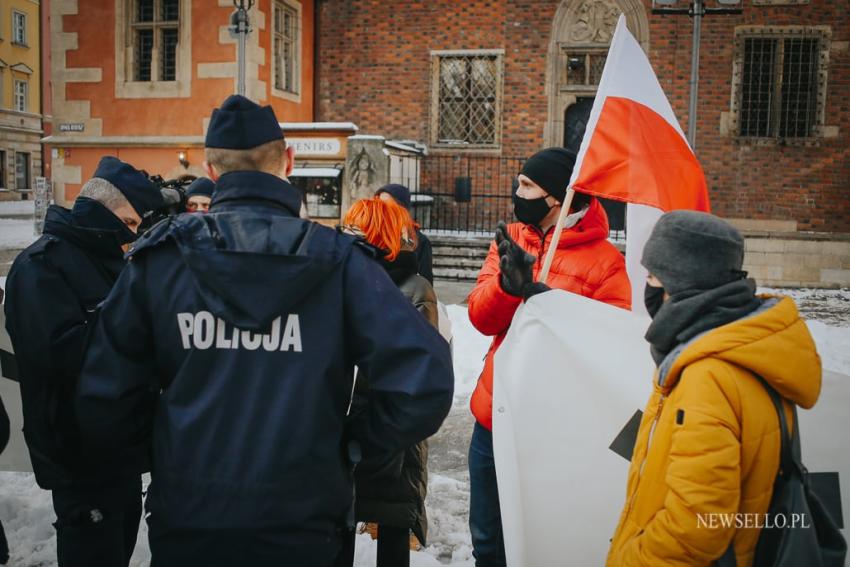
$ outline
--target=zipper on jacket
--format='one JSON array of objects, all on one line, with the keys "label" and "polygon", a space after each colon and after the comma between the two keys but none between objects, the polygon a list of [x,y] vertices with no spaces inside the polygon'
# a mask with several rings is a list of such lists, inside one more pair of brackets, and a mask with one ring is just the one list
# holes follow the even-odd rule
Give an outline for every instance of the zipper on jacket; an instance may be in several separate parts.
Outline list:
[{"label": "zipper on jacket", "polygon": [[662,394],[659,399],[655,415],[649,433],[643,460],[638,471],[638,475],[635,484],[634,490],[630,498],[627,512],[625,518],[629,517],[635,500],[646,463],[648,459],[652,440],[656,427],[659,421],[665,398]]},{"label": "zipper on jacket", "polygon": [[652,439],[657,425],[659,421],[665,398],[662,394],[659,399],[655,416],[649,434],[647,442],[645,456],[639,471],[639,478],[642,476],[643,470],[650,451]]},{"label": "zipper on jacket", "polygon": [[535,225],[531,225],[531,228],[539,235],[541,240],[541,244],[537,253],[537,264],[538,272],[542,267],[542,263],[544,255],[546,251],[546,237],[547,233],[555,228],[553,227],[551,228],[545,233],[538,227]]}]

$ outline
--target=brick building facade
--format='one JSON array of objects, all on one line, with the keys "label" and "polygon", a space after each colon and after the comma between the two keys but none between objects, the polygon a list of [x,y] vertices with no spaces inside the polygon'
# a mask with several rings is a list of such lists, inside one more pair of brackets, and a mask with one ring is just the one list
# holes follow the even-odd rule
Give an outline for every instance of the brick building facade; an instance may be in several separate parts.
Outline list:
[{"label": "brick building facade", "polygon": [[[57,202],[71,203],[103,155],[115,155],[145,170],[171,178],[202,175],[203,140],[211,110],[237,89],[237,40],[229,30],[233,0],[51,0],[49,13],[52,84],[52,135],[44,139],[52,153],[52,179]],[[279,118],[294,122],[309,122],[313,119],[314,5],[312,0],[257,0],[250,12],[252,31],[246,43],[246,93],[252,100],[273,106]]]},{"label": "brick building facade", "polygon": [[[687,127],[692,23],[688,17],[651,14],[649,0],[464,0],[435,0],[389,4],[376,0],[322,0],[317,3],[318,50],[316,120],[352,120],[365,132],[426,143],[431,156],[457,160],[472,156],[524,158],[543,146],[575,143],[575,128],[589,108],[618,13],[625,12],[631,31],[644,46],[683,126]],[[850,11],[845,0],[744,0],[742,15],[715,15],[704,18],[696,150],[706,172],[714,211],[750,229],[850,233]]]}]

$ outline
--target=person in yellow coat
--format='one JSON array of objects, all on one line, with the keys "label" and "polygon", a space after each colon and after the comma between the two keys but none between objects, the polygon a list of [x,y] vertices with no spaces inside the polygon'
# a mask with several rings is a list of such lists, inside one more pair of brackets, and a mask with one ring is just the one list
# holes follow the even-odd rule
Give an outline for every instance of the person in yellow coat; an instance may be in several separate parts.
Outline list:
[{"label": "person in yellow coat", "polygon": [[742,271],[744,242],[740,232],[716,216],[690,211],[675,211],[661,216],[646,245],[641,261],[650,273],[645,294],[647,308],[653,320],[646,334],[657,367],[653,392],[643,415],[631,461],[625,503],[607,558],[607,566],[709,566],[726,553],[734,553],[738,567],[752,566],[760,529],[764,524],[780,462],[779,417],[760,377],[784,398],[789,426],[792,418],[790,403],[810,409],[818,399],[821,386],[821,361],[808,328],[790,298],[755,294],[755,282]]}]

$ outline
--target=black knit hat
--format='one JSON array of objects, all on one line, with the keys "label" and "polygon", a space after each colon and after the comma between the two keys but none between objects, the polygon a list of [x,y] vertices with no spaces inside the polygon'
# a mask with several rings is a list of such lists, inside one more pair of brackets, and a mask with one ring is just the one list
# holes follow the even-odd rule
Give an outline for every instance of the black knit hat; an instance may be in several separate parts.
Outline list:
[{"label": "black knit hat", "polygon": [[92,177],[106,180],[118,189],[125,197],[140,217],[144,217],[149,212],[161,208],[164,203],[160,193],[146,175],[129,164],[124,162],[113,156],[106,156],[101,159]]},{"label": "black knit hat", "polygon": [[712,289],[745,276],[742,270],[744,255],[744,240],[740,232],[727,222],[713,215],[695,211],[677,210],[665,214],[658,220],[644,248],[641,263],[653,275],[658,278],[667,292],[672,295],[680,291]]},{"label": "black knit hat", "polygon": [[208,178],[204,177],[201,177],[194,180],[186,189],[186,196],[190,197],[198,195],[212,197],[215,186],[214,182]]},{"label": "black knit hat", "polygon": [[235,149],[250,149],[274,140],[285,138],[271,106],[262,107],[242,95],[231,95],[222,103],[221,107],[214,110],[211,117],[204,144],[208,148]]},{"label": "black knit hat", "polygon": [[551,196],[563,203],[568,185],[575,165],[576,154],[564,148],[558,147],[553,147],[539,151],[528,159],[524,164],[520,173],[526,176],[542,188]]},{"label": "black knit hat", "polygon": [[405,186],[398,184],[387,184],[378,189],[375,194],[377,196],[383,193],[389,193],[397,203],[409,211],[411,204],[410,190]]}]

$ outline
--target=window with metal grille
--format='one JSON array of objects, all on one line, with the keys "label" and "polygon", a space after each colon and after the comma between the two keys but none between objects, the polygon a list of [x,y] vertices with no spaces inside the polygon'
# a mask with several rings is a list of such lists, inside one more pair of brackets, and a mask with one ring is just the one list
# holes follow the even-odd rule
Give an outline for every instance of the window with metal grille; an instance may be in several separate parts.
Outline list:
[{"label": "window with metal grille", "polygon": [[823,37],[806,35],[798,31],[792,35],[789,31],[788,38],[774,35],[743,37],[739,47],[738,132],[740,137],[786,139],[816,137],[821,118],[820,106],[824,93],[820,74],[825,71],[821,56],[823,47]]},{"label": "window with metal grille", "polygon": [[28,83],[25,81],[15,80],[14,85],[14,110],[21,112],[27,112],[28,106]]},{"label": "window with metal grille", "polygon": [[130,26],[133,45],[134,62],[132,75],[135,81],[175,81],[177,76],[177,54],[179,38],[179,0],[133,0],[132,18]]},{"label": "window with metal grille", "polygon": [[436,95],[435,111],[436,118],[434,143],[440,145],[457,145],[487,147],[499,146],[499,136],[501,93],[501,55],[489,53],[471,53],[460,55],[436,55],[434,91]]},{"label": "window with metal grille", "polygon": [[12,16],[12,40],[14,44],[25,45],[27,44],[26,29],[26,14],[17,11],[13,11]]},{"label": "window with metal grille", "polygon": [[274,3],[274,85],[276,89],[295,94],[299,93],[299,62],[298,58],[299,22],[298,11],[288,4],[279,1]]},{"label": "window with metal grille", "polygon": [[15,174],[16,182],[15,189],[19,191],[30,189],[30,153],[16,152],[15,157]]},{"label": "window with metal grille", "polygon": [[607,56],[607,47],[606,50],[596,50],[584,52],[578,51],[571,51],[566,54],[566,64],[563,70],[564,76],[562,83],[569,87],[597,87],[601,78]]}]

